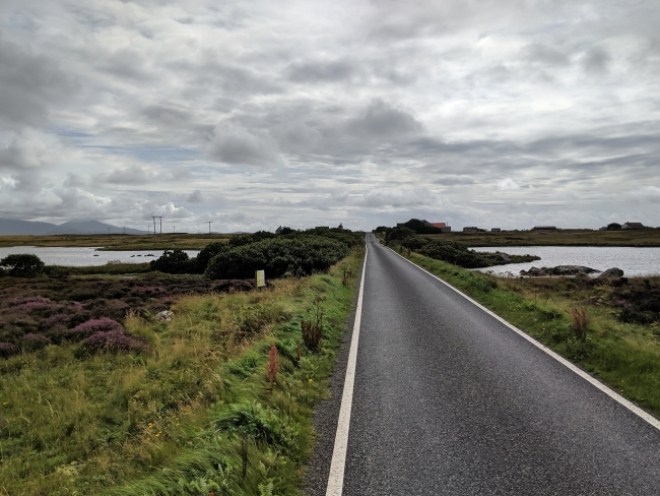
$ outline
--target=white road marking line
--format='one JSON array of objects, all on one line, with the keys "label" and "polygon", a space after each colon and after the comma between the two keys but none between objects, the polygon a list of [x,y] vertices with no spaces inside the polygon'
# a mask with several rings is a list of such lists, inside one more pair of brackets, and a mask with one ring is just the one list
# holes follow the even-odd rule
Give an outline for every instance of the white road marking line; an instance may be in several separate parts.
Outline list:
[{"label": "white road marking line", "polygon": [[450,284],[392,250],[389,250],[420,270],[426,273],[470,302],[487,313],[535,346],[543,351],[604,393],[660,431],[660,421],[654,417],[584,371],[552,350],[530,336],[501,317],[452,286]]},{"label": "white road marking line", "polygon": [[335,440],[333,454],[327,488],[326,496],[341,496],[343,488],[345,465],[348,441],[353,394],[359,335],[361,319],[368,248],[367,244],[363,266],[351,343],[347,365],[345,380]]}]

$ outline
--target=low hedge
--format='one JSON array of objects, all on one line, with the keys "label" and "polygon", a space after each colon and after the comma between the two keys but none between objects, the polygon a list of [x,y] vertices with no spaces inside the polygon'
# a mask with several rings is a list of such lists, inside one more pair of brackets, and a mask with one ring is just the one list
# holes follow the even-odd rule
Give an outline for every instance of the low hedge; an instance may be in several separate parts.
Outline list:
[{"label": "low hedge", "polygon": [[265,270],[268,277],[278,277],[288,274],[298,276],[308,275],[314,272],[326,271],[333,265],[349,254],[349,249],[346,244],[320,236],[297,236],[292,238],[286,237],[279,237],[245,245],[220,253],[211,259],[205,272],[206,277],[212,279],[253,278],[256,270]]}]

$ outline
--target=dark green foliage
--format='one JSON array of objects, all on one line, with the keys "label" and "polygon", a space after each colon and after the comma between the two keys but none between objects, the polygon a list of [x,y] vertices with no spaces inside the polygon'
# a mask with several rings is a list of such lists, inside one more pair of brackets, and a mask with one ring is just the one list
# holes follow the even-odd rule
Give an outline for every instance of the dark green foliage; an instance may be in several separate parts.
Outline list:
[{"label": "dark green foliage", "polygon": [[275,446],[287,452],[294,449],[297,433],[285,413],[266,407],[255,400],[244,404],[233,405],[230,410],[219,415],[215,422],[216,430],[225,431]]},{"label": "dark green foliage", "polygon": [[7,275],[15,277],[34,277],[44,273],[45,264],[36,255],[30,254],[11,254],[0,260],[0,268],[3,268]]},{"label": "dark green foliage", "polygon": [[189,273],[194,272],[195,262],[190,260],[188,254],[182,250],[176,249],[174,250],[165,250],[162,256],[157,259],[150,262],[150,267],[154,270],[166,273],[177,274]]},{"label": "dark green foliage", "polygon": [[539,257],[531,255],[508,255],[497,252],[493,253],[483,252],[478,252],[469,249],[461,243],[442,241],[431,241],[418,250],[419,253],[434,259],[451,263],[464,268],[474,268],[487,267],[495,265],[502,265],[510,263],[519,263],[531,261],[540,259]]},{"label": "dark green foliage", "polygon": [[241,235],[230,238],[228,243],[229,247],[233,248],[269,239],[276,237],[276,235],[272,233],[265,231],[259,231],[252,234]]},{"label": "dark green foliage", "polygon": [[432,242],[430,239],[426,237],[415,235],[416,236],[411,236],[401,241],[401,245],[413,251],[417,251]]},{"label": "dark green foliage", "polygon": [[194,260],[196,270],[195,271],[196,273],[203,274],[207,267],[210,260],[215,256],[222,252],[230,250],[230,244],[223,242],[214,242],[216,243],[211,243],[202,249]]},{"label": "dark green foliage", "polygon": [[310,274],[315,271],[326,271],[332,266],[348,254],[348,247],[342,243],[318,236],[297,236],[292,238],[284,237],[279,237],[241,246],[219,254],[210,261],[205,274],[207,278],[214,279],[239,278],[252,278],[257,270],[265,270],[267,277],[279,277],[287,273],[298,276]]},{"label": "dark green foliage", "polygon": [[483,267],[491,265],[481,255],[474,251],[469,249],[463,244],[452,242],[443,242],[435,241],[426,245],[418,251],[419,253],[435,259],[447,262],[466,268],[472,268]]},{"label": "dark green foliage", "polygon": [[392,241],[403,240],[410,237],[416,235],[415,231],[407,227],[398,227],[386,232],[386,244],[388,244]]},{"label": "dark green foliage", "polygon": [[411,219],[403,225],[407,227],[412,230],[417,234],[438,234],[442,233],[442,230],[426,223],[424,221],[417,219]]}]

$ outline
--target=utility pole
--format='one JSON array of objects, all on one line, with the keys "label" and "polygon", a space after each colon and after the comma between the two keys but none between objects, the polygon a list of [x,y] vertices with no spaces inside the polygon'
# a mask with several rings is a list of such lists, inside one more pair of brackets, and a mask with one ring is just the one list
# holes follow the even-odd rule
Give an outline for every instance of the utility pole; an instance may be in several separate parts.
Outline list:
[{"label": "utility pole", "polygon": [[150,227],[148,224],[148,235],[150,235],[151,234]]},{"label": "utility pole", "polygon": [[156,216],[154,216],[152,215],[154,231],[153,232],[155,236],[156,233]]},{"label": "utility pole", "polygon": [[207,221],[207,222],[209,225],[209,236],[211,233],[211,223],[212,225],[213,221]]},{"label": "utility pole", "polygon": [[159,216],[160,226],[160,233],[162,236],[162,220],[163,216]]}]

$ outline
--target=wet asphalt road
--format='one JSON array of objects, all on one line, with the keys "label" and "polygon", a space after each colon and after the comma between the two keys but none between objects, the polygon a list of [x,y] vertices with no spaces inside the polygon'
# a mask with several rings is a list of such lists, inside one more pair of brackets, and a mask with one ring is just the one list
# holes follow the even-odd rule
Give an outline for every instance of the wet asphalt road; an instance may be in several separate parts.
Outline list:
[{"label": "wet asphalt road", "polygon": [[343,493],[350,496],[387,495],[660,495],[660,432],[459,295],[377,243],[373,235],[368,235],[369,255],[367,260],[364,301]]}]

